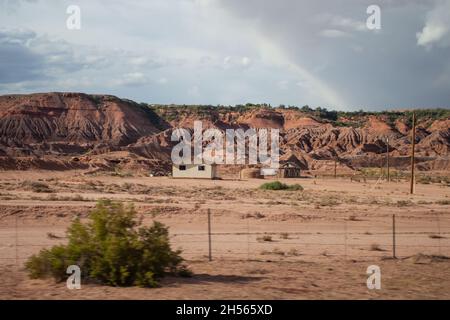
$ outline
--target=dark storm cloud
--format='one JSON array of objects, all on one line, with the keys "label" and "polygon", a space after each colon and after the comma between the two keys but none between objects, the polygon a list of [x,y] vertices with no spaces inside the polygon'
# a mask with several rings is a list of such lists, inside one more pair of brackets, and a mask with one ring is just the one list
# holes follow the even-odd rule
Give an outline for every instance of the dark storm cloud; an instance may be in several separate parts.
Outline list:
[{"label": "dark storm cloud", "polygon": [[[449,1],[360,1],[353,0],[339,1],[301,1],[285,0],[280,1],[250,0],[246,1],[229,0],[219,2],[233,15],[257,24],[261,33],[265,35],[268,41],[276,44],[295,63],[312,72],[341,96],[346,103],[354,108],[359,106],[376,108],[419,106],[450,106],[450,83],[447,75],[450,62],[450,49],[443,45],[428,50],[418,44],[419,33],[431,19],[445,21],[450,15],[450,10],[446,10]],[[379,4],[382,10],[382,30],[378,32],[369,31],[365,26],[367,16],[366,9],[369,4]],[[444,40],[446,30],[441,28],[441,37],[437,38],[431,34],[434,30],[428,31],[428,41]],[[430,14],[434,9],[437,14]]]},{"label": "dark storm cloud", "polygon": [[[0,84],[4,89],[7,84],[12,84],[14,88],[21,86],[36,88],[41,83],[47,85],[61,83],[82,71],[88,72],[111,69],[118,65],[139,68],[158,68],[164,65],[165,61],[158,61],[145,56],[141,56],[121,49],[105,52],[97,48],[78,46],[76,47],[63,40],[50,39],[46,36],[39,36],[33,31],[21,29],[0,29]],[[111,81],[111,84],[120,85],[135,85],[145,82],[145,76],[129,69],[122,79]],[[86,78],[86,75],[80,75],[80,78]]]},{"label": "dark storm cloud", "polygon": [[41,55],[32,52],[25,44],[28,38],[36,37],[34,33],[9,33],[5,31],[0,31],[0,83],[12,83],[24,81],[35,80],[42,77],[42,66],[46,58]]},{"label": "dark storm cloud", "polygon": [[77,59],[72,50],[71,46],[64,41],[56,41],[50,40],[45,37],[38,37],[35,32],[27,30],[15,29],[4,29],[0,31],[0,83],[5,84],[10,83],[27,82],[47,79],[79,70],[87,65],[81,60]]}]

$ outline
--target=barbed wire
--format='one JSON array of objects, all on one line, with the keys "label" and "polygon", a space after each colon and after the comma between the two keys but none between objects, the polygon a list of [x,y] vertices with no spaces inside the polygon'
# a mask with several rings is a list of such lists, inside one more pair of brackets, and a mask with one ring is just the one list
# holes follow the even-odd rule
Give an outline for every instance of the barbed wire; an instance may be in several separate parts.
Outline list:
[{"label": "barbed wire", "polygon": [[[391,216],[379,217],[357,217],[356,221],[348,219],[351,215],[344,217],[334,217],[330,223],[305,223],[297,224],[278,222],[280,230],[250,230],[252,225],[249,220],[234,224],[241,230],[208,232],[207,231],[171,233],[169,238],[171,245],[181,249],[184,257],[209,257],[208,237],[212,236],[211,253],[214,257],[244,257],[248,260],[264,257],[271,260],[275,260],[283,258],[310,257],[375,258],[391,257],[395,254],[403,256],[420,253],[425,254],[450,253],[450,227],[447,223],[450,219],[443,218],[438,214],[436,215],[419,217],[427,220],[427,224],[417,225],[410,225],[410,220],[397,217],[396,229],[392,226]],[[21,239],[20,235],[28,233],[26,229],[21,229],[16,225],[15,229],[11,230],[6,227],[0,228],[0,261],[15,261],[16,265],[30,257],[21,255],[26,248],[31,253],[44,248],[67,241],[67,236],[52,238],[48,235],[50,242],[34,241],[40,237],[27,237]],[[376,226],[369,224],[360,224],[361,219],[376,222]],[[340,229],[332,231],[323,231],[322,227]],[[395,241],[392,241],[391,235],[395,235]],[[310,228],[318,228],[316,232]],[[4,257],[6,251],[10,255]],[[227,227],[234,226],[227,223]],[[7,240],[11,243],[3,243]]]}]

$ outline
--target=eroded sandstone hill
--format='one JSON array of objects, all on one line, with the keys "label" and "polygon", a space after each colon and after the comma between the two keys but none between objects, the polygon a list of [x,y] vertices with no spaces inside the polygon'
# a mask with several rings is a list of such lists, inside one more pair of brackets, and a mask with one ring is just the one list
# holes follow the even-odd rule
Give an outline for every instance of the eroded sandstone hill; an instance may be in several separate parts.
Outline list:
[{"label": "eroded sandstone hill", "polygon": [[[393,166],[400,168],[409,167],[410,138],[410,112],[368,113],[338,113],[319,110],[249,105],[232,107],[146,105],[108,95],[89,95],[81,93],[42,93],[26,95],[0,95],[0,168],[23,169],[34,167],[53,169],[64,169],[78,167],[106,168],[118,163],[131,168],[144,166],[146,169],[164,171],[170,163],[170,152],[173,144],[170,140],[171,131],[177,127],[192,128],[194,120],[201,120],[204,128],[216,127],[222,130],[229,128],[280,128],[282,159],[295,157],[304,169],[319,169],[327,166],[330,160],[337,158],[342,165],[352,168],[379,166],[384,161],[388,140]],[[418,118],[416,138],[418,168],[422,170],[450,170],[450,110],[422,112]]]}]

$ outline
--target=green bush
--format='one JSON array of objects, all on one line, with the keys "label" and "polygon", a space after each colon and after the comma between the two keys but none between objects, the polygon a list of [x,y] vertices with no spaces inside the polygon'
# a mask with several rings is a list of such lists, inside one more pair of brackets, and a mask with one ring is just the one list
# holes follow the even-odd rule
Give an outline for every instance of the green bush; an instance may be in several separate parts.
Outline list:
[{"label": "green bush", "polygon": [[412,201],[408,200],[398,200],[396,204],[397,204],[398,207],[403,207],[412,206],[414,203]]},{"label": "green bush", "polygon": [[270,182],[262,184],[260,187],[260,189],[267,190],[281,190],[298,191],[302,191],[303,189],[304,188],[300,185],[299,184],[289,185],[282,183],[279,181],[273,181],[275,182]]},{"label": "green bush", "polygon": [[262,184],[260,187],[260,189],[267,190],[284,190],[288,189],[288,186],[286,184],[282,183],[279,181],[273,181],[275,182],[270,182]]},{"label": "green bush", "polygon": [[74,221],[67,231],[68,239],[68,244],[55,246],[50,249],[42,249],[40,253],[29,258],[26,264],[26,268],[32,278],[42,278],[50,276],[58,281],[62,281],[67,277],[66,270],[69,265],[79,265],[84,280],[115,286],[127,286],[131,285],[153,287],[158,286],[158,279],[168,273],[185,276],[190,274],[190,271],[181,265],[180,251],[172,251],[169,242],[168,228],[156,221],[149,227],[140,226],[141,222],[136,219],[136,213],[133,206],[125,207],[120,203],[104,200],[97,203],[96,207],[90,214],[90,221],[84,224],[78,220]]},{"label": "green bush", "polygon": [[288,188],[288,190],[295,191],[302,191],[305,189],[299,184],[292,184],[294,185],[289,185]]}]

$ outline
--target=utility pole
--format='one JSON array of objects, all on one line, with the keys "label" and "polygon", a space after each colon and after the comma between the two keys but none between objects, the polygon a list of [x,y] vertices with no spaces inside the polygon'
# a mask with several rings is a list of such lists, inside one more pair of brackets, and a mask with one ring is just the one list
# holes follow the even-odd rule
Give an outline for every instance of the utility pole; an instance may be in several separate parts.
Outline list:
[{"label": "utility pole", "polygon": [[390,160],[389,155],[390,157],[389,152],[390,152],[389,147],[389,137],[386,138],[387,150],[387,180],[389,184],[390,180]]},{"label": "utility pole", "polygon": [[393,258],[396,259],[396,229],[395,218],[395,214],[393,214],[392,217],[392,227],[393,245]]},{"label": "utility pole", "polygon": [[212,257],[211,240],[211,213],[209,208],[207,209],[208,225],[208,257],[209,261],[212,261]]},{"label": "utility pole", "polygon": [[410,194],[413,194],[414,192],[414,186],[415,178],[414,174],[415,168],[415,135],[416,117],[415,112],[413,112],[412,121],[412,135],[411,154],[411,169]]}]

